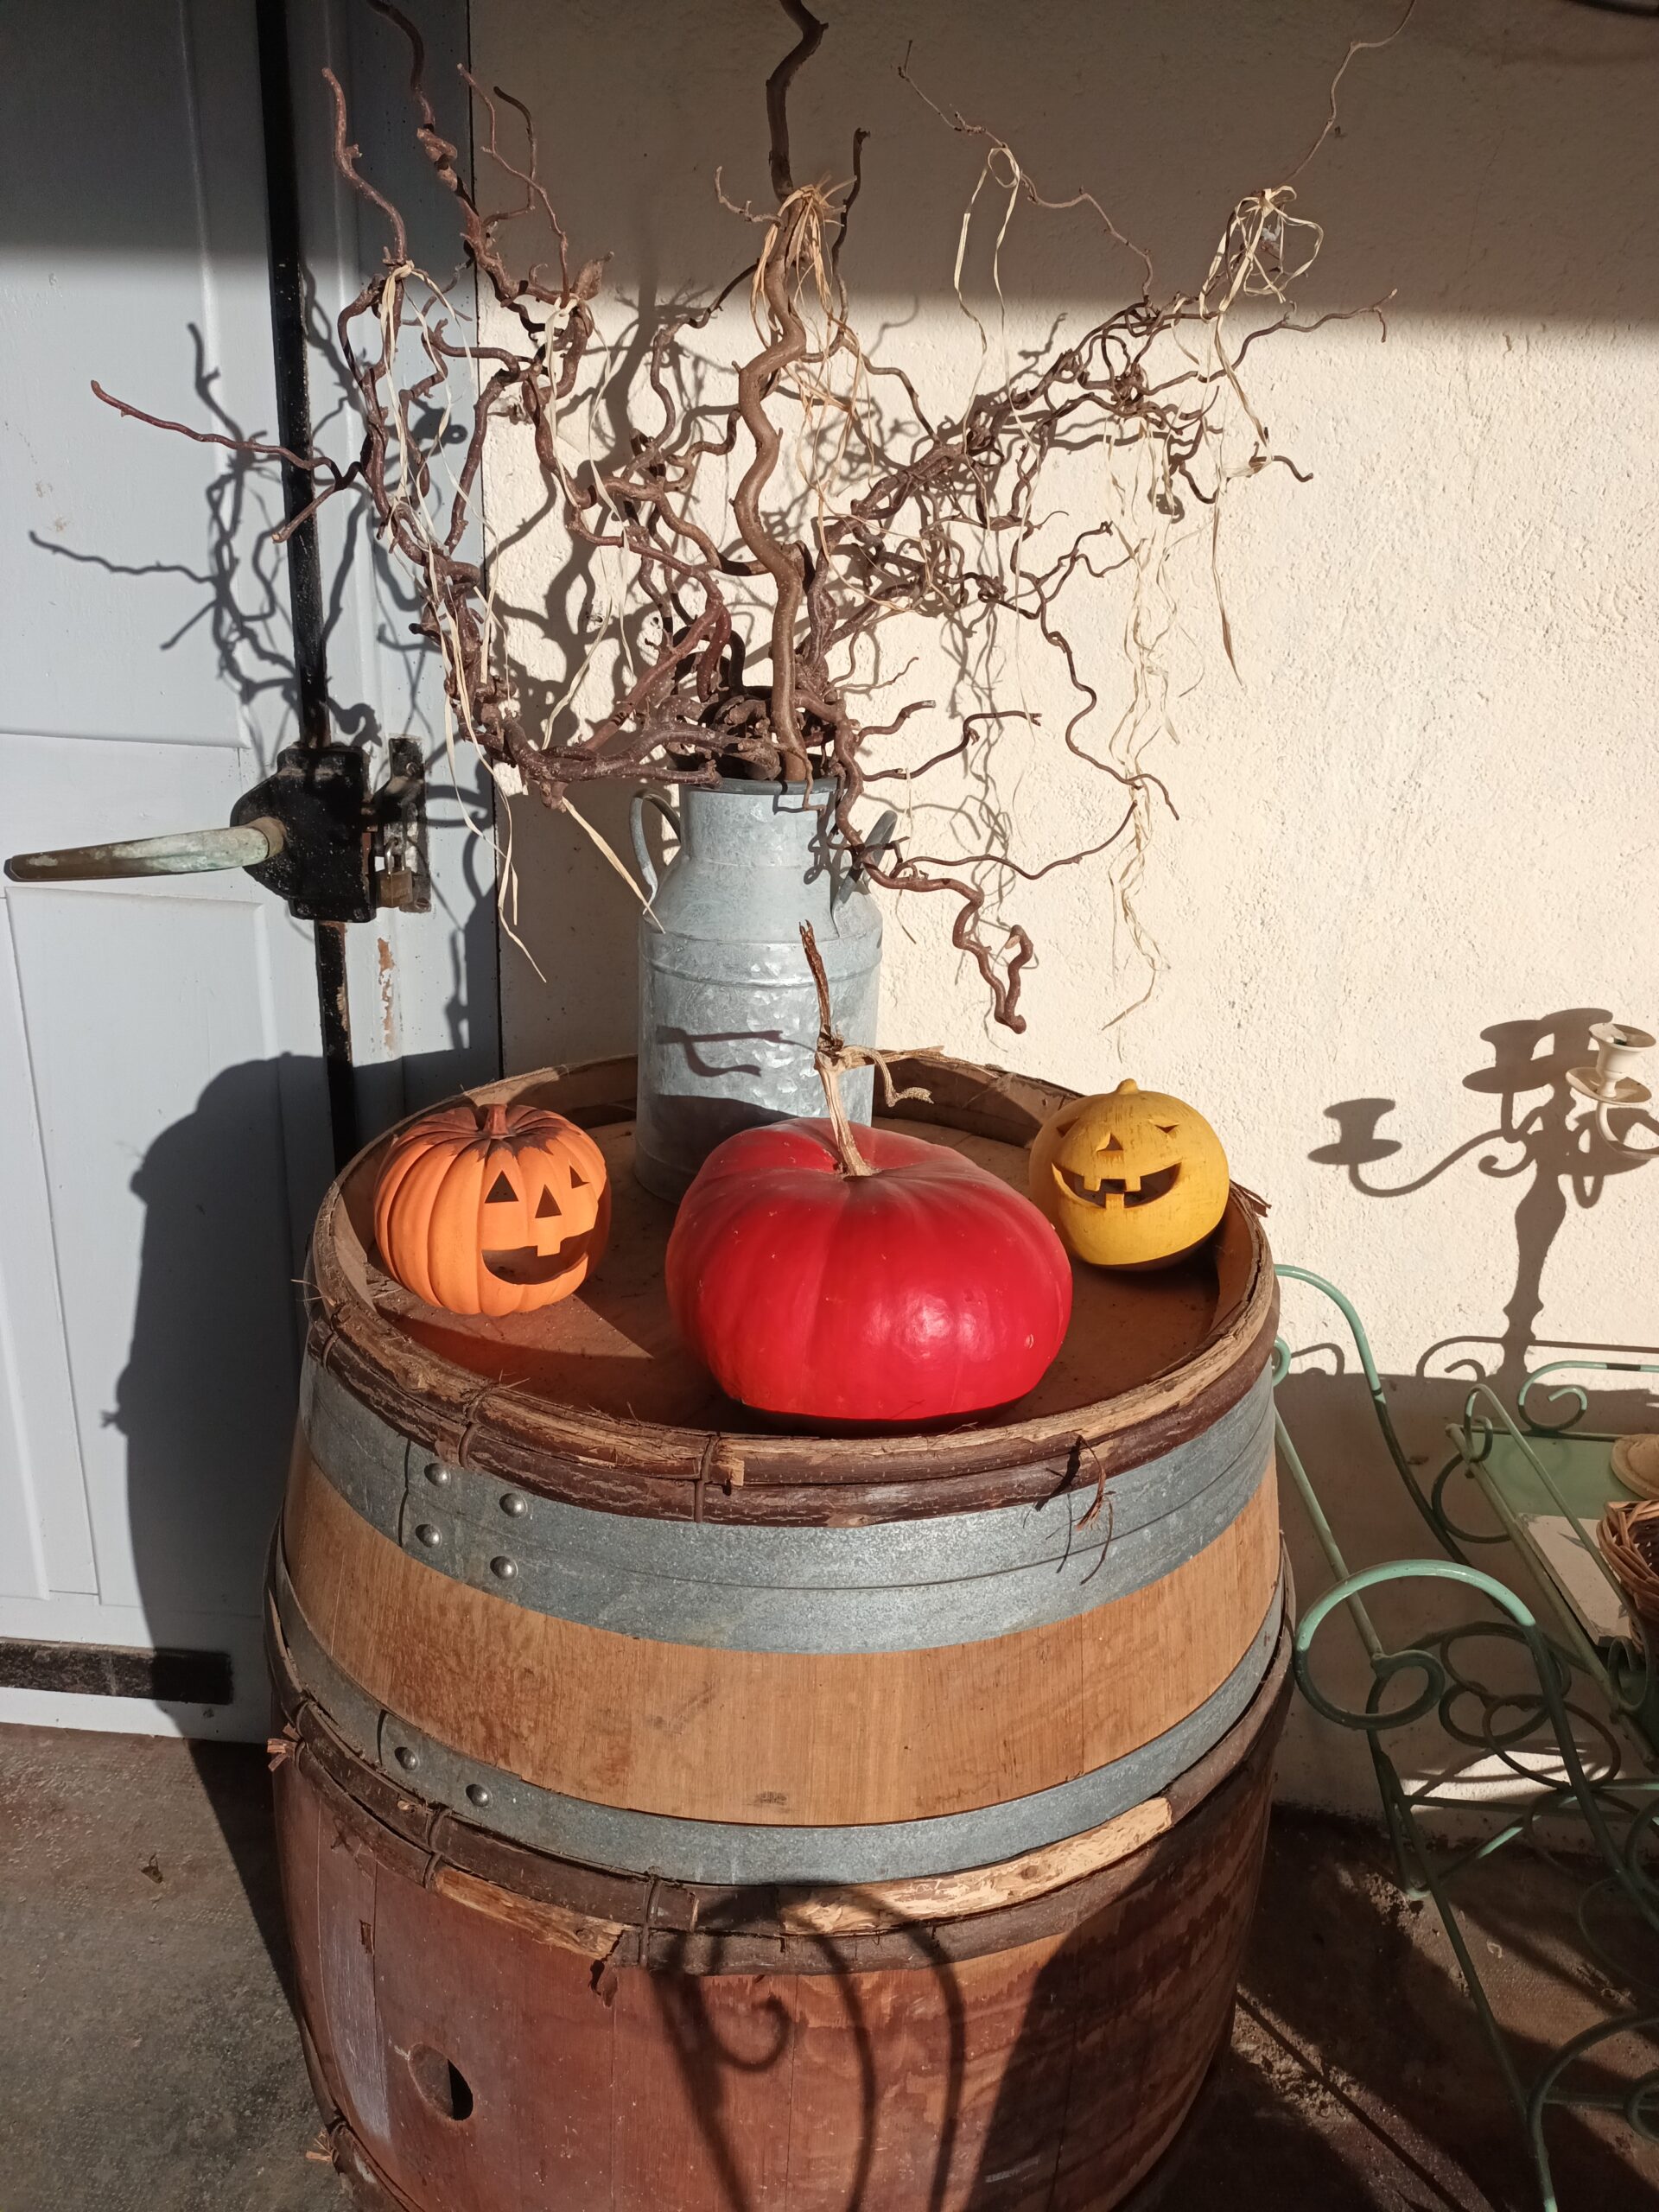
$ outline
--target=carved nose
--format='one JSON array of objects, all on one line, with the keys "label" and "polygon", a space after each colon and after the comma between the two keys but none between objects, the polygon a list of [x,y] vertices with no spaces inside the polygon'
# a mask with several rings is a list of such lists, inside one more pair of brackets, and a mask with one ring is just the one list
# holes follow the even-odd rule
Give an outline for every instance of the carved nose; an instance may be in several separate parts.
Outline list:
[{"label": "carved nose", "polygon": [[1097,1158],[1102,1163],[1101,1173],[1103,1180],[1109,1180],[1115,1186],[1120,1186],[1126,1196],[1139,1192],[1141,1178],[1122,1162],[1122,1145],[1115,1134],[1111,1134],[1097,1150]]}]

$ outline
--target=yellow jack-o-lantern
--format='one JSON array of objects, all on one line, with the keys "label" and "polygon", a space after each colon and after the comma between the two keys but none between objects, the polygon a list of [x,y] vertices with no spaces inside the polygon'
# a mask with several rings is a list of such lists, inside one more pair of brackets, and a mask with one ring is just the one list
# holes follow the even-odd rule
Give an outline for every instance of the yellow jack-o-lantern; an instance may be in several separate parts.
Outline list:
[{"label": "yellow jack-o-lantern", "polygon": [[1167,1094],[1143,1091],[1127,1079],[1115,1091],[1069,1102],[1048,1121],[1033,1144],[1028,1188],[1033,1200],[1054,1224],[1067,1249],[1078,1259],[1108,1268],[1140,1268],[1162,1265],[1192,1249],[1213,1231],[1225,1209],[1230,1182],[1223,1146],[1209,1123],[1188,1104]]}]

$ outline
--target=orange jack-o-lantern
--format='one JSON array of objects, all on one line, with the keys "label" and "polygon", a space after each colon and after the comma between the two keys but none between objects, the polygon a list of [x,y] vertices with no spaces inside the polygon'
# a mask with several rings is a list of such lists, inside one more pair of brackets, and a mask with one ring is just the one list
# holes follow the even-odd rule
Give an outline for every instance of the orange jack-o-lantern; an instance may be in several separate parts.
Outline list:
[{"label": "orange jack-o-lantern", "polygon": [[594,1139],[558,1114],[537,1109],[457,1105],[422,1116],[396,1140],[381,1170],[375,1194],[375,1236],[385,1271],[426,1303],[457,1313],[497,1317],[542,1308],[572,1294],[587,1279],[602,1252],[609,1226],[610,1195],[604,1158]]},{"label": "orange jack-o-lantern", "polygon": [[1128,1079],[1113,1092],[1067,1102],[1046,1124],[1031,1148],[1029,1192],[1076,1257],[1107,1268],[1161,1266],[1191,1250],[1212,1232],[1224,1211],[1230,1188],[1228,1163],[1215,1130],[1193,1108],[1169,1094],[1143,1091]]}]

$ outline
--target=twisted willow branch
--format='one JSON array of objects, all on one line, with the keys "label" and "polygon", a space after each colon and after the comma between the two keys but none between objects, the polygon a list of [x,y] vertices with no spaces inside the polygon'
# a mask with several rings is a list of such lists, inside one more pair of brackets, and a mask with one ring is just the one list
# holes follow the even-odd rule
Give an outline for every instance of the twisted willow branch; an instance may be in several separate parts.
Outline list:
[{"label": "twisted willow branch", "polygon": [[[1290,179],[1238,201],[1199,289],[1154,296],[1149,262],[1137,296],[1075,337],[1052,337],[954,410],[929,410],[904,369],[870,359],[850,317],[842,251],[861,183],[864,132],[855,133],[849,181],[797,182],[791,163],[788,96],[825,31],[803,0],[779,0],[795,40],[765,80],[772,207],[727,207],[758,233],[753,257],[707,301],[639,329],[640,376],[613,385],[595,316],[604,261],[576,263],[539,170],[536,134],[523,103],[460,74],[488,120],[477,137],[480,175],[505,181],[505,207],[483,205],[428,92],[421,35],[394,0],[365,0],[407,42],[416,143],[454,206],[478,321],[411,259],[404,216],[361,168],[341,86],[330,72],[337,172],[386,228],[384,264],[336,318],[338,351],[362,440],[349,463],[192,429],[93,390],[122,414],[309,474],[315,509],[346,492],[360,497],[417,599],[416,632],[441,653],[449,727],[482,754],[503,791],[563,808],[567,791],[597,780],[707,784],[725,778],[834,784],[828,826],[874,884],[945,899],[953,944],[975,964],[999,1020],[1014,1030],[1033,937],[997,909],[1012,885],[1117,850],[1116,904],[1140,945],[1128,886],[1154,807],[1169,795],[1140,756],[1167,722],[1172,682],[1158,655],[1174,614],[1166,564],[1185,517],[1210,544],[1228,488],[1281,462],[1240,374],[1255,341],[1320,327],[1297,321],[1291,291],[1319,251],[1320,226],[1294,212]],[[1109,832],[1033,868],[1016,864],[1001,833],[955,859],[868,849],[852,814],[874,774],[922,775],[1038,714],[982,701],[950,715],[961,738],[912,772],[872,752],[919,702],[862,719],[864,696],[887,690],[881,633],[892,622],[924,625],[969,679],[1033,637],[1069,696],[1058,742],[1122,790]],[[489,451],[526,432],[567,583],[598,558],[615,585],[596,627],[574,651],[543,727],[532,727],[490,563],[463,550]],[[1098,221],[1109,250],[1136,251],[1090,194],[1046,198],[999,135],[928,99],[942,125],[982,148],[982,188],[1036,211],[1077,210]],[[1100,582],[1120,571],[1131,600],[1123,627],[1128,700],[1103,738],[1090,737],[1103,697],[1074,639],[1101,634]],[[731,354],[690,341],[745,295],[752,326]],[[504,225],[533,223],[548,251],[520,275],[505,257]],[[594,717],[573,702],[612,655],[611,697]],[[623,421],[607,450],[588,450],[600,393]],[[503,150],[502,107],[523,126],[521,157]],[[734,488],[704,473],[743,449]],[[732,383],[717,404],[702,395],[728,362]],[[885,410],[872,397],[881,377],[901,396]],[[571,435],[580,410],[591,417],[586,442]]]}]

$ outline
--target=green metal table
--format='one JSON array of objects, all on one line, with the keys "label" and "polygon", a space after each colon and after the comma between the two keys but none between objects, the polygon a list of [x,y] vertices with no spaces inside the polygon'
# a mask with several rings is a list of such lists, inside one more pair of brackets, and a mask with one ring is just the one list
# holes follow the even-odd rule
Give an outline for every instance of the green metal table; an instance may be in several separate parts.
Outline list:
[{"label": "green metal table", "polygon": [[[1659,2064],[1616,2097],[1573,2079],[1592,2051],[1616,2036],[1659,2037],[1659,1677],[1639,1624],[1629,1620],[1595,1541],[1595,1527],[1608,1500],[1624,1494],[1610,1471],[1611,1436],[1582,1429],[1588,1393],[1569,1373],[1659,1373],[1659,1363],[1553,1362],[1528,1376],[1512,1413],[1484,1382],[1469,1389],[1444,1465],[1427,1488],[1399,1441],[1363,1323],[1343,1293],[1307,1270],[1281,1266],[1280,1279],[1309,1286],[1338,1308],[1350,1330],[1389,1459],[1436,1544],[1437,1554],[1351,1571],[1292,1437],[1279,1420],[1280,1461],[1300,1495],[1336,1581],[1300,1618],[1294,1649],[1297,1682],[1315,1711],[1367,1738],[1402,1889],[1436,1907],[1528,2143],[1544,2212],[1560,2212],[1545,2128],[1549,2113],[1561,2107],[1618,2112],[1643,2139],[1659,2144]],[[1586,1953],[1619,1997],[1603,2022],[1556,2049],[1527,2072],[1493,2013],[1459,1916],[1459,1886],[1471,1872],[1517,1843],[1538,1844],[1541,1822],[1572,1821],[1585,1855],[1577,1919]],[[1453,1744],[1496,1760],[1527,1798],[1489,1837],[1449,1850],[1428,1832],[1468,1806],[1440,1778],[1408,1784],[1385,1741],[1432,1716]],[[1482,1602],[1479,1611],[1392,1647],[1379,1631],[1365,1593],[1406,1582],[1450,1586]],[[1338,1611],[1345,1614],[1370,1662],[1370,1694],[1357,1710],[1327,1694],[1315,1676],[1314,1649],[1323,1627]],[[1496,1545],[1530,1599],[1474,1564],[1473,1554]],[[1471,1527],[1477,1496],[1496,1517],[1497,1531]],[[1282,1338],[1275,1349],[1275,1382],[1284,1380],[1292,1356]]]}]

